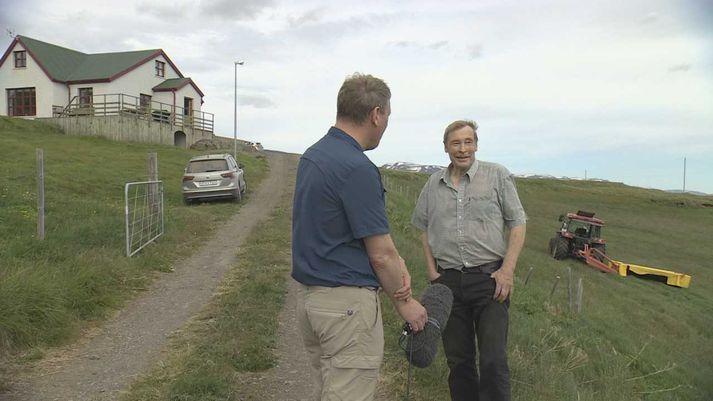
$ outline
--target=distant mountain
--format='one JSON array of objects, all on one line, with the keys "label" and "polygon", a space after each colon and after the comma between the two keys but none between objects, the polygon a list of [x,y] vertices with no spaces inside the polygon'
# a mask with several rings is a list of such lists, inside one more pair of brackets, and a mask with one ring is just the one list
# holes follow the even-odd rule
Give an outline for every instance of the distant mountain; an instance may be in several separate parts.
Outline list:
[{"label": "distant mountain", "polygon": [[692,195],[703,196],[710,196],[713,194],[709,194],[697,191],[692,191],[688,190],[684,192],[683,190],[664,190],[667,192],[673,193],[677,193],[681,194],[683,193]]},{"label": "distant mountain", "polygon": [[423,165],[414,163],[406,162],[395,162],[382,165],[381,167],[387,169],[403,171],[416,172],[431,174],[444,168],[443,166],[433,165]]}]

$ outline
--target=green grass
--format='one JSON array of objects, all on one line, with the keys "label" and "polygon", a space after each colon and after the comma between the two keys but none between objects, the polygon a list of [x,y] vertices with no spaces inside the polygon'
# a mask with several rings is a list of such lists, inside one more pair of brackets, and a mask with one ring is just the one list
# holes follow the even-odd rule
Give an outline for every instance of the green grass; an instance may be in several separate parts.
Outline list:
[{"label": "green grass", "polygon": [[[514,400],[709,400],[713,394],[713,280],[711,273],[713,226],[713,199],[630,187],[615,183],[545,180],[518,180],[518,189],[529,217],[526,244],[519,261],[511,307],[509,351]],[[26,349],[24,359],[39,359],[42,347],[71,340],[87,321],[99,319],[149,282],[153,271],[168,269],[176,258],[191,254],[198,239],[239,206],[223,203],[182,207],[178,183],[185,160],[195,152],[153,145],[116,143],[94,138],[65,137],[43,124],[0,118],[0,167],[11,173],[0,176],[0,315],[0,350]],[[259,371],[273,367],[277,315],[284,299],[289,262],[289,199],[284,199],[271,220],[253,232],[217,297],[184,333],[177,335],[165,357],[150,374],[134,384],[126,400],[169,400],[254,399],[255,395],[239,380],[240,372]],[[693,277],[690,289],[673,288],[658,282],[601,273],[576,260],[555,261],[547,253],[548,240],[558,227],[559,214],[580,209],[594,211],[607,222],[604,232],[610,256],[618,260],[685,272]],[[123,182],[144,179],[146,152],[159,152],[159,173],[166,183],[167,234],[135,258],[123,257]],[[427,285],[419,234],[410,224],[411,211],[426,175],[387,171],[387,205],[393,237],[412,274],[415,294],[420,294]],[[391,400],[404,398],[408,368],[397,341],[402,323],[384,298],[384,315],[387,350],[381,374]],[[429,369],[415,369],[411,392],[413,400],[448,400],[446,361],[441,353]],[[45,148],[47,195],[47,240],[35,240],[35,147]],[[584,290],[582,313],[577,315],[569,311],[566,287],[569,267],[574,281],[582,277]],[[252,189],[265,172],[264,161],[244,156],[243,160]],[[556,276],[562,277],[553,296],[549,296]],[[527,287],[523,283],[530,267],[534,268]]]},{"label": "green grass", "polygon": [[[713,395],[713,288],[713,277],[710,272],[713,253],[709,247],[713,234],[713,199],[630,187],[613,183],[524,179],[518,181],[518,190],[529,217],[526,244],[519,261],[511,310],[509,352],[514,400],[709,400]],[[558,228],[558,215],[579,209],[594,211],[607,222],[603,235],[608,241],[608,254],[618,260],[684,272],[693,277],[690,289],[681,289],[653,281],[601,273],[576,260],[555,261],[547,253],[548,240]],[[418,232],[409,225],[411,211],[426,175],[385,172],[389,182],[388,203],[392,234],[411,271],[416,295],[420,293],[427,283]],[[391,399],[397,399],[405,393],[407,366],[396,341],[401,323],[392,308],[385,307],[385,328],[388,349],[382,375],[390,391]],[[428,369],[417,369],[411,392],[414,400],[448,400],[447,377],[448,372],[442,352],[436,362]],[[580,276],[583,281],[583,311],[578,315],[569,312],[567,293],[567,267],[571,268],[574,283]],[[562,278],[551,299],[550,294],[556,275]],[[524,282],[530,266],[534,270],[526,288]]]},{"label": "green grass", "polygon": [[[0,117],[0,185],[0,339],[0,357],[25,352],[36,355],[42,348],[72,341],[87,323],[104,318],[109,311],[118,307],[135,292],[145,289],[155,271],[168,271],[176,259],[189,255],[216,226],[238,210],[239,205],[226,202],[203,204],[188,207],[183,205],[180,190],[181,174],[189,157],[203,152],[152,144],[114,142],[100,138],[67,136],[57,129],[40,122]],[[150,151],[158,154],[159,177],[165,184],[165,235],[132,258],[125,257],[124,218],[124,183],[146,180],[147,155]],[[45,240],[38,240],[36,234],[37,220],[36,148],[43,148],[45,172]],[[245,165],[246,177],[252,189],[266,176],[267,167],[265,159],[244,153],[240,158]]]},{"label": "green grass", "polygon": [[147,375],[133,384],[123,401],[160,400],[231,400],[262,399],[262,394],[255,394],[248,382],[241,380],[237,372],[250,372],[266,370],[274,366],[276,359],[274,353],[278,318],[286,293],[286,279],[291,265],[290,248],[290,208],[291,194],[287,194],[272,214],[271,218],[253,231],[239,253],[238,264],[232,268],[217,295],[200,315],[188,327],[182,334],[174,338],[164,359]]}]

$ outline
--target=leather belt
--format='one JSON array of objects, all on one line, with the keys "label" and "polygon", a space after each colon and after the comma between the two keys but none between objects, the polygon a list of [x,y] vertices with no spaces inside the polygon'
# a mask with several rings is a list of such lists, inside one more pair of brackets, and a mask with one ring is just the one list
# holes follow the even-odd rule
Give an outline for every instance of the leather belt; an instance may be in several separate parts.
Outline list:
[{"label": "leather belt", "polygon": [[502,260],[496,260],[498,261],[490,262],[476,266],[472,266],[462,267],[460,270],[456,269],[445,269],[438,267],[440,271],[459,271],[462,273],[483,273],[490,274],[494,272],[499,269],[502,264]]}]

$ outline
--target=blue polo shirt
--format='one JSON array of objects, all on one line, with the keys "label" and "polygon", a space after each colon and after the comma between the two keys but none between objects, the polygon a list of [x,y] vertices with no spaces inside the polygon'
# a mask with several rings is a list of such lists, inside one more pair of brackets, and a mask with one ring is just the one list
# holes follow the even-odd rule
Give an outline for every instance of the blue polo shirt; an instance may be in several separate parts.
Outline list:
[{"label": "blue polo shirt", "polygon": [[378,287],[379,283],[369,262],[363,239],[369,236],[389,233],[389,228],[385,208],[384,191],[379,170],[366,156],[357,141],[338,128],[332,127],[325,136],[309,148],[302,156],[298,166],[293,207],[292,246],[293,267],[291,276],[299,282],[311,286],[369,286]]}]

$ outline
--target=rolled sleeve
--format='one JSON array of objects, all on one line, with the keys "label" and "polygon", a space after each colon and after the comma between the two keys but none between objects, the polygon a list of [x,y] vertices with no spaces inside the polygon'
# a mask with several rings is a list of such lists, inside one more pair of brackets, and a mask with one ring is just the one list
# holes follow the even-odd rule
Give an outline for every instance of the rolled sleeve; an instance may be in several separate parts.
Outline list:
[{"label": "rolled sleeve", "polygon": [[526,224],[527,217],[518,195],[514,176],[508,172],[501,180],[501,184],[498,192],[502,209],[503,218],[507,227],[511,228],[521,225]]},{"label": "rolled sleeve", "polygon": [[422,189],[417,201],[415,208],[412,215],[411,222],[415,227],[424,232],[427,231],[428,225],[428,181]]}]

